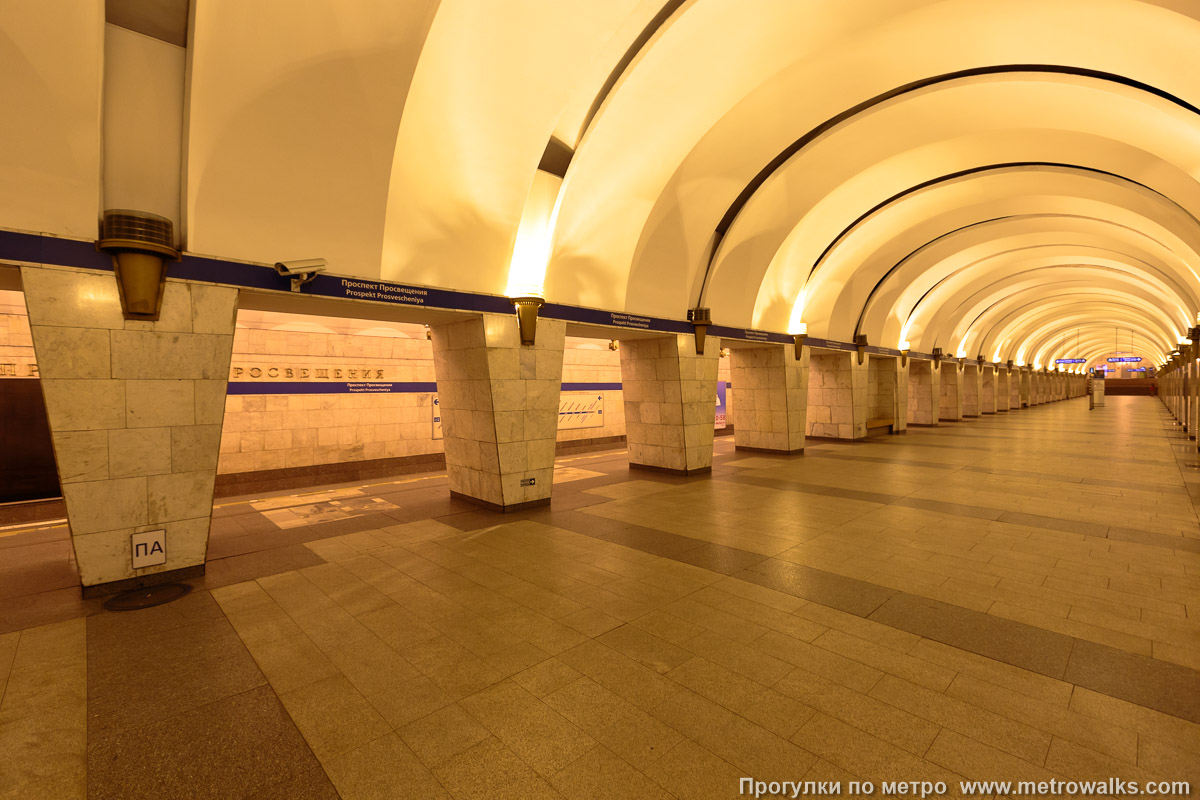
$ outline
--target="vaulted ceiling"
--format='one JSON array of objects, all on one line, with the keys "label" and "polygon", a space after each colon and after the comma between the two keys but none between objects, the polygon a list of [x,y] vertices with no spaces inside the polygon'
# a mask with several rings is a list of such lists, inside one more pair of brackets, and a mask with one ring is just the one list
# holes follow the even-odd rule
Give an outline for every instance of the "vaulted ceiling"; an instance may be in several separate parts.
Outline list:
[{"label": "vaulted ceiling", "polygon": [[[325,256],[332,272],[493,293],[539,290],[551,301],[678,318],[695,306],[710,307],[714,322],[846,340],[863,333],[871,343],[1045,365],[1062,356],[1093,358],[1131,340],[1137,353],[1160,361],[1200,313],[1200,4],[1192,0],[570,0],[255,0],[193,0],[186,52],[178,221],[193,252],[257,261]],[[105,53],[102,9],[61,23],[53,10],[17,0],[0,0],[0,87],[35,115],[31,125],[61,138],[50,152],[29,133],[0,128],[0,180],[17,179],[26,193],[43,185],[92,188],[91,197],[31,213],[0,189],[0,225],[79,235],[81,214],[95,213],[104,170],[88,145],[104,105],[99,93]],[[22,164],[13,146],[49,156]],[[38,32],[54,19],[55,39]]]}]

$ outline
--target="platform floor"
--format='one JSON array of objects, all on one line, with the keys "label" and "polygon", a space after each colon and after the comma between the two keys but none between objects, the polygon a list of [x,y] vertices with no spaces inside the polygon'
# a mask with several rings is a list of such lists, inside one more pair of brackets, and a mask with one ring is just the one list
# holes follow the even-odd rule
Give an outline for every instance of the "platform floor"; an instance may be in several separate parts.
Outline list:
[{"label": "platform floor", "polygon": [[811,443],[802,457],[737,453],[730,438],[718,439],[712,476],[685,478],[628,470],[622,450],[560,458],[553,507],[504,516],[449,499],[443,474],[222,501],[216,509],[207,574],[188,597],[157,609],[114,614],[78,597],[64,527],[0,529],[0,798],[463,798],[738,798],[741,778],[776,781],[856,781],[942,781],[959,797],[959,780],[1185,780],[1200,794],[1200,476],[1195,449],[1153,397],[1120,397],[1093,411],[1080,399],[854,443]]}]

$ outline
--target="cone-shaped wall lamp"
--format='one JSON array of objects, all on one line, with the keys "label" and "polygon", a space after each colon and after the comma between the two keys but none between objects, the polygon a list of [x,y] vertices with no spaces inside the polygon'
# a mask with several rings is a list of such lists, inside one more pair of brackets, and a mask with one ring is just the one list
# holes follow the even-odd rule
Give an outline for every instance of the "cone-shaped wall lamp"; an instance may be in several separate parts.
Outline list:
[{"label": "cone-shaped wall lamp", "polygon": [[538,311],[544,304],[544,300],[540,297],[534,296],[523,296],[510,298],[516,310],[518,321],[520,341],[522,345],[531,346],[535,344],[536,327]]},{"label": "cone-shaped wall lamp", "polygon": [[145,212],[120,209],[113,209],[104,212],[101,237],[96,245],[99,250],[112,255],[123,314],[126,319],[150,321],[158,321],[164,292],[167,260],[177,260],[181,254],[174,247],[173,224],[170,219]]}]

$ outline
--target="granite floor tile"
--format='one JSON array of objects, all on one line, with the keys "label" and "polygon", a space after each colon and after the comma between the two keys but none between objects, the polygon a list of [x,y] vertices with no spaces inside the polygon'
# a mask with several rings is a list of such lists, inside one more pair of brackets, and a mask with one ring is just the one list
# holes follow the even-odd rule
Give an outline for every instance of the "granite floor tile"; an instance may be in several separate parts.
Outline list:
[{"label": "granite floor tile", "polygon": [[279,695],[280,699],[314,754],[325,764],[338,755],[366,744],[390,732],[391,728],[345,677],[336,675]]},{"label": "granite floor tile", "polygon": [[669,800],[673,797],[642,773],[632,767],[629,763],[603,747],[595,747],[550,779],[551,784],[565,797],[574,800],[593,800],[597,798],[616,800]]},{"label": "granite floor tile", "polygon": [[588,678],[581,678],[546,696],[544,702],[598,742],[638,769],[645,770],[680,740],[680,734],[633,704]]},{"label": "granite floor tile", "polygon": [[[0,760],[0,798],[171,795],[280,798],[389,797],[737,797],[738,779],[881,780],[1120,775],[1195,779],[1200,747],[1199,693],[1200,530],[1186,474],[1196,446],[1164,433],[1159,407],[1114,400],[1106,412],[1084,415],[1064,403],[852,444],[824,442],[801,458],[746,458],[729,438],[716,441],[713,475],[689,478],[629,473],[622,452],[578,462],[596,476],[557,484],[555,505],[504,516],[446,499],[444,476],[422,485],[346,486],[398,506],[387,513],[284,530],[243,503],[221,509],[206,574],[189,597],[166,606],[114,616],[56,591],[28,594],[29,575],[0,591]],[[136,750],[171,762],[156,774],[127,761]]]},{"label": "granite floor tile", "polygon": [[546,703],[532,695],[514,682],[506,681],[461,700],[461,706],[512,751],[544,777],[552,776],[596,745],[596,741]]},{"label": "granite floor tile", "polygon": [[872,620],[996,660],[1056,678],[1061,678],[1065,673],[1073,642],[1070,637],[949,604],[904,593],[899,593],[885,601],[869,616]]},{"label": "granite floor tile", "polygon": [[488,738],[446,761],[433,772],[445,788],[458,800],[558,800],[562,797],[550,784],[496,738]]},{"label": "granite floor tile", "polygon": [[293,776],[313,770],[318,765],[290,717],[269,687],[260,687],[169,718],[110,731],[101,737],[92,737],[88,747],[89,798],[127,800],[134,797],[253,798],[289,780]]},{"label": "granite floor tile", "polygon": [[428,798],[432,800],[449,800],[450,796],[430,771],[396,734],[392,733],[334,757],[326,763],[326,771],[343,800],[393,800],[400,791],[411,797]]},{"label": "granite floor tile", "polygon": [[491,736],[487,728],[464,710],[461,705],[456,703],[448,705],[398,729],[399,735],[413,752],[430,768],[437,767],[450,758],[478,744]]},{"label": "granite floor tile", "polygon": [[1200,672],[1174,664],[1085,641],[1076,641],[1063,680],[1151,709],[1176,716],[1194,723],[1200,723]]}]

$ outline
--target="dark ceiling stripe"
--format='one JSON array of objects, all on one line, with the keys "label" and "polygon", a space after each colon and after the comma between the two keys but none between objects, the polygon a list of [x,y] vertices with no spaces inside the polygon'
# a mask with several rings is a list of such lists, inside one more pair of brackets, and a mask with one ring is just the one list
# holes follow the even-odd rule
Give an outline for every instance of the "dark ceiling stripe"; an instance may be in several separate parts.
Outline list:
[{"label": "dark ceiling stripe", "polygon": [[[1096,305],[1113,307],[1130,310],[1140,314],[1144,313],[1144,307],[1131,302],[1127,302],[1114,298],[1109,298],[1104,301],[1096,303]],[[989,328],[987,332],[981,334],[981,341],[985,340],[994,335],[995,329],[1012,318],[1023,309],[1017,308],[1008,312]],[[1027,335],[1011,343],[1010,349],[1015,348],[1028,341]],[[1070,298],[1075,293],[1055,295],[1045,298],[1049,300]],[[1153,341],[1149,336],[1139,331],[1139,335],[1145,336],[1148,340]],[[1146,317],[1153,322],[1153,317]],[[1114,325],[1114,327],[1122,327],[1122,325]],[[1062,331],[1061,327],[1055,331]],[[1107,327],[1106,323],[1101,327]]]},{"label": "dark ceiling stripe", "polygon": [[940,176],[910,187],[887,198],[866,211],[839,232],[822,251],[810,269],[809,278],[818,269],[830,252],[858,226],[879,211],[899,200],[928,188],[969,176],[994,171],[1042,168],[1074,171],[1106,176],[1140,187],[1164,199],[1200,226],[1200,221],[1186,209],[1171,198],[1147,185],[1116,173],[1096,168],[1060,162],[1021,161],[983,165]]},{"label": "dark ceiling stripe", "polygon": [[[968,330],[975,327],[983,318],[1008,299],[1006,296],[995,301],[980,312],[971,322],[968,326]],[[1110,268],[1106,268],[1096,267],[1103,269],[1108,269],[1118,273],[1121,271]],[[1052,269],[1057,267],[1043,267],[1038,269]],[[1038,271],[1036,270],[1029,270],[1026,272]],[[995,285],[994,283],[988,286]]]},{"label": "dark ceiling stripe", "polygon": [[876,283],[864,301],[857,320],[854,332],[855,336],[859,334],[866,311],[869,307],[873,298],[887,280],[910,259],[927,248],[946,238],[966,230],[995,222],[1032,217],[1042,218],[1053,217],[1062,217],[1088,219],[1127,228],[1111,221],[1079,215],[1072,215],[1060,214],[1052,215],[1040,214],[1036,215],[1022,214],[1015,214],[977,221],[946,232],[922,244],[897,261]]},{"label": "dark ceiling stripe", "polygon": [[[987,293],[1002,282],[1014,278],[1045,270],[1069,268],[1082,268],[1112,272],[1130,278],[1136,278],[1128,272],[1112,267],[1095,264],[1054,264],[1022,270],[980,287],[974,287],[971,298]],[[1153,264],[1117,251],[1104,248],[1093,248],[1128,259],[1141,265],[1149,272],[1165,283],[1181,297],[1185,297],[1187,293],[1173,278]],[[982,261],[1020,251],[1062,246],[1063,245],[1035,245],[1000,252],[974,262],[970,266],[974,266]],[[931,293],[957,273],[953,273],[939,280],[923,294],[914,306],[909,318]],[[988,306],[969,323],[968,330],[974,327],[982,317],[1003,300],[1001,300]],[[1127,262],[1120,262],[1128,266],[1133,266]]]},{"label": "dark ceiling stripe", "polygon": [[819,124],[784,149],[749,181],[717,224],[715,231],[715,241],[710,251],[697,302],[702,305],[706,282],[721,241],[749,200],[774,172],[809,144],[831,129],[869,109],[895,98],[930,86],[966,78],[1000,74],[1016,74],[1025,73],[1070,75],[1097,79],[1133,88],[1166,100],[1196,115],[1200,115],[1200,108],[1173,94],[1146,83],[1115,73],[1063,65],[1033,64],[1008,64],[972,68],[936,75],[896,87],[853,106]]},{"label": "dark ceiling stripe", "polygon": [[[936,185],[971,175],[987,172],[1014,169],[1051,168],[1103,175],[1140,187],[1164,199],[1200,226],[1200,220],[1171,198],[1147,185],[1116,173],[1095,168],[1058,162],[1031,162],[1009,162],[980,166],[941,176],[921,183],[893,195],[866,211],[839,232],[823,250],[809,271],[810,278],[831,251],[860,224],[880,210],[905,197]],[[859,327],[870,304],[876,293],[901,264],[918,251],[913,251],[885,274],[872,289],[865,301],[859,317]],[[942,282],[943,278],[923,294],[914,307],[918,306],[933,289]]]},{"label": "dark ceiling stripe", "polygon": [[645,46],[675,12],[689,0],[667,0],[622,56],[602,86],[587,113],[579,132],[579,139],[587,131],[596,115],[626,70]]}]

